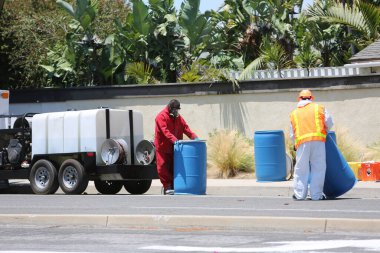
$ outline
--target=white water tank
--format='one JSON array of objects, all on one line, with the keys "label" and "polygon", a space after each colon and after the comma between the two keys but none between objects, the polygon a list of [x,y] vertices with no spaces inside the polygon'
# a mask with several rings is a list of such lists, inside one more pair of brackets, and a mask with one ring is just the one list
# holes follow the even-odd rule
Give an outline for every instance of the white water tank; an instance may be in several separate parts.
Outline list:
[{"label": "white water tank", "polygon": [[[143,118],[141,113],[136,111],[109,109],[95,109],[93,110],[70,111],[38,114],[33,117],[32,134],[32,155],[45,154],[62,154],[84,152],[96,152],[96,163],[100,165],[104,164],[101,158],[101,147],[103,143],[107,138],[107,130],[106,111],[109,111],[109,138],[114,139],[122,139],[127,142],[128,146],[128,164],[131,164],[131,149],[135,150],[135,148],[140,141],[144,139],[143,132]],[[132,139],[130,135],[130,112],[132,113],[133,127],[133,148],[132,145]]]},{"label": "white water tank", "polygon": [[[5,90],[0,90],[0,115],[9,115],[9,91]],[[4,129],[8,128],[8,118],[0,118],[0,129]]]}]

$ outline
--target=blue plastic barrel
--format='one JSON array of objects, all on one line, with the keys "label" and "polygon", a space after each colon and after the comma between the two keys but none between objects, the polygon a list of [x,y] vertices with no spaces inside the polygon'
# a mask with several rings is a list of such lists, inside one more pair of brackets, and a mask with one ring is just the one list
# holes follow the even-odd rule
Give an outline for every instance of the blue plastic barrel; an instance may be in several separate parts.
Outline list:
[{"label": "blue plastic barrel", "polygon": [[356,177],[343,156],[336,145],[332,135],[328,133],[326,141],[326,171],[324,187],[323,191],[326,196],[330,198],[335,198],[340,196],[347,192],[354,187],[357,181]]},{"label": "blue plastic barrel", "polygon": [[265,181],[282,181],[286,180],[286,156],[285,145],[284,132],[280,130],[276,130],[272,131],[256,131],[254,135],[254,147],[255,157],[256,177],[258,182]]},{"label": "blue plastic barrel", "polygon": [[336,135],[334,131],[329,131],[328,134],[329,135],[333,138],[333,140],[337,145],[337,142]]},{"label": "blue plastic barrel", "polygon": [[175,194],[193,194],[202,195],[206,194],[207,175],[206,166],[206,143],[203,141],[180,141],[174,145],[174,188]]}]

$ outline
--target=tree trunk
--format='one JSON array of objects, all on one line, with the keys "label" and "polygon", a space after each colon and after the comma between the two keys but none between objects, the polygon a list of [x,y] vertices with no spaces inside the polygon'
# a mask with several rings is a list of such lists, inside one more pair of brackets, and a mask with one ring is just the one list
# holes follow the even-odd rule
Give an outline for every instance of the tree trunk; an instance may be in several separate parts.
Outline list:
[{"label": "tree trunk", "polygon": [[2,12],[5,1],[6,0],[0,0],[0,14],[1,16],[1,12]]}]

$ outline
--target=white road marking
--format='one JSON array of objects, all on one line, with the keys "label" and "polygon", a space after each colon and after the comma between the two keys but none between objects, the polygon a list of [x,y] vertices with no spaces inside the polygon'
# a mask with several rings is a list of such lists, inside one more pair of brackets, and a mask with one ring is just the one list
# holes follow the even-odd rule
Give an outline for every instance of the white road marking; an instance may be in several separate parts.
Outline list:
[{"label": "white road marking", "polygon": [[312,241],[303,241],[281,242],[269,242],[265,244],[279,245],[277,246],[246,248],[218,247],[202,247],[180,246],[170,246],[156,245],[144,247],[139,249],[148,250],[174,251],[176,252],[208,252],[219,253],[232,252],[236,253],[255,252],[292,252],[299,251],[322,250],[344,248],[348,247],[353,248],[360,248],[360,251],[380,251],[380,239],[375,239],[371,240],[334,240]]}]

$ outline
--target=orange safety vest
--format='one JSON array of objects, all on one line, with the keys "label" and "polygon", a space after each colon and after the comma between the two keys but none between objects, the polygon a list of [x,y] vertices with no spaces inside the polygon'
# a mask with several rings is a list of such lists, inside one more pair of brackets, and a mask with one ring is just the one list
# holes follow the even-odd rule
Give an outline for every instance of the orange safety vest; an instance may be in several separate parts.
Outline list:
[{"label": "orange safety vest", "polygon": [[325,119],[324,106],[312,103],[310,103],[302,107],[299,107],[291,113],[290,118],[293,129],[295,140],[295,146],[297,149],[300,144],[311,141],[321,141],[325,142],[327,133],[325,127]]}]

